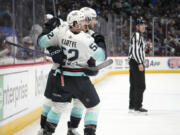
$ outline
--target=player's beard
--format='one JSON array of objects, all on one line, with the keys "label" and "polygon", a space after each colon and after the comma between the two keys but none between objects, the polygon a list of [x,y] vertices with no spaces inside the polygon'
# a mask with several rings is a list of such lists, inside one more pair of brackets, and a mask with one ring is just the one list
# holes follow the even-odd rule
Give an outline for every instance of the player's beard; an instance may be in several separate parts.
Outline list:
[{"label": "player's beard", "polygon": [[88,32],[89,28],[88,25],[83,26],[85,27],[85,31],[83,32]]},{"label": "player's beard", "polygon": [[84,26],[81,26],[81,30],[85,32],[87,32],[87,28],[85,24]]}]

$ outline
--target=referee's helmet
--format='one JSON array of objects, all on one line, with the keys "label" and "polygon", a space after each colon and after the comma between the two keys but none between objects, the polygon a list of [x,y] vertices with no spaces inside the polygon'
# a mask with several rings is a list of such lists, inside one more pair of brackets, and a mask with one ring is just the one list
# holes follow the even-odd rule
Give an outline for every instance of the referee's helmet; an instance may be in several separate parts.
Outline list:
[{"label": "referee's helmet", "polygon": [[145,24],[145,19],[144,21],[143,17],[138,17],[136,20],[136,25]]}]

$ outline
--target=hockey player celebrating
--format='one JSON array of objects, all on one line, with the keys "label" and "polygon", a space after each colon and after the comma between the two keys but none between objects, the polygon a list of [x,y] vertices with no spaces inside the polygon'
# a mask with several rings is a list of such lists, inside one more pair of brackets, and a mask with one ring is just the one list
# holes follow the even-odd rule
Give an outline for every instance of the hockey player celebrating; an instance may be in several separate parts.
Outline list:
[{"label": "hockey player celebrating", "polygon": [[[106,51],[106,47],[104,38],[103,36],[99,34],[94,32],[93,30],[97,22],[96,17],[97,19],[97,15],[95,10],[91,8],[87,7],[84,7],[79,10],[83,13],[84,13],[87,23],[86,31],[85,32],[92,36],[94,39],[97,45],[103,49],[105,51]],[[68,123],[68,135],[78,135],[78,134],[75,130],[78,126],[82,117],[83,112],[84,108],[84,107],[80,100],[76,99],[73,99],[74,102],[73,107],[71,111],[70,121]],[[98,71],[94,71],[86,70],[85,73],[90,76],[95,75],[99,72]],[[91,58],[92,59],[88,61],[89,65],[91,66],[95,65],[95,60]]]},{"label": "hockey player celebrating", "polygon": [[[46,48],[49,52],[51,56],[53,63],[53,65],[51,71],[49,73],[47,82],[45,91],[45,93],[47,93],[46,91],[50,91],[53,90],[53,86],[55,79],[52,75],[54,70],[55,70],[62,65],[63,60],[64,56],[63,52],[62,54],[62,49],[58,46],[51,46]],[[47,120],[48,112],[53,108],[51,107],[55,108],[54,103],[51,99],[47,98],[46,98],[42,109],[40,122],[41,128],[38,132],[38,135],[42,135],[46,133],[42,133],[44,132],[45,126]],[[61,27],[63,25],[67,27],[68,30],[68,25],[65,23],[60,19],[56,17],[50,17],[52,18],[46,21],[45,22],[43,26],[43,31],[39,36],[39,38],[49,33],[53,30],[58,27]],[[59,119],[58,116],[57,119]]]},{"label": "hockey player celebrating", "polygon": [[87,7],[84,7],[79,10],[83,13],[84,13],[85,16],[87,21],[88,22],[87,27],[86,33],[90,34],[94,39],[97,45],[105,50],[103,51],[106,51],[106,46],[104,36],[99,33],[94,32],[93,30],[95,26],[97,23],[97,15],[95,10],[91,8]]},{"label": "hockey player celebrating", "polygon": [[85,116],[85,122],[84,135],[95,135],[96,128],[97,122],[99,103],[100,101],[96,91],[88,76],[84,72],[83,68],[78,66],[77,64],[88,64],[87,62],[92,59],[95,60],[104,60],[105,56],[104,50],[102,48],[98,47],[93,38],[87,34],[81,31],[81,30],[85,29],[86,24],[84,15],[79,11],[73,11],[68,14],[67,18],[67,22],[69,26],[69,30],[67,27],[61,26],[55,29],[50,33],[39,38],[38,42],[40,46],[44,48],[48,48],[52,46],[59,46],[63,51],[65,61],[61,62],[61,68],[56,70],[52,70],[51,78],[53,78],[51,84],[54,90],[47,90],[51,88],[46,88],[45,96],[53,103],[43,109],[43,113],[47,118],[42,125],[44,125],[43,130],[43,135],[52,135],[55,131],[56,127],[63,112],[63,111],[67,105],[67,103],[71,101],[72,97],[78,98],[83,104],[87,108]]}]

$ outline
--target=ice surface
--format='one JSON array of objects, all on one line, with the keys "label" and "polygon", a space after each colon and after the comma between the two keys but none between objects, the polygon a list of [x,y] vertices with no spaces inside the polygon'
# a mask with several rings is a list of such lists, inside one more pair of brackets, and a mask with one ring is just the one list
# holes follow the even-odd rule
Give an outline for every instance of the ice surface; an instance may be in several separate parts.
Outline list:
[{"label": "ice surface", "polygon": [[[101,109],[99,114],[99,118],[97,131],[97,135],[180,135],[180,74],[146,74],[146,84],[147,88],[144,94],[144,107],[149,110],[148,116],[141,116],[130,114],[128,114],[129,90],[129,75],[114,75],[99,83],[95,86],[98,92],[101,99]],[[68,109],[62,116],[59,124],[55,134],[53,135],[66,135],[67,131],[67,122],[69,119],[71,105],[69,105]],[[14,135],[36,135],[37,131],[40,127],[39,120],[29,126]],[[79,132],[83,135],[83,125],[84,121],[82,120],[78,129]]]}]

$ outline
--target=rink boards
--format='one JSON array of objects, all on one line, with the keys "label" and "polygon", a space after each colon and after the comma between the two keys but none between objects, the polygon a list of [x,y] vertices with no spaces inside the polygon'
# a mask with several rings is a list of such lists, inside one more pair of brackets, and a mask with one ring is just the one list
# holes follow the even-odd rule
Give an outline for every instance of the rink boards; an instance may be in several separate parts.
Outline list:
[{"label": "rink boards", "polygon": [[[23,65],[11,67],[5,67],[1,68],[0,77],[0,135],[12,135],[16,132],[22,129],[26,126],[30,124],[34,121],[40,118],[41,107],[43,102],[43,95],[46,84],[47,77],[50,69],[52,65],[49,63],[41,63],[37,64]],[[180,57],[148,57],[145,62],[147,73],[180,73]],[[92,83],[97,83],[107,77],[114,74],[127,74],[129,69],[128,62],[128,57],[112,57],[114,63],[110,66],[100,71],[97,77],[91,77]]]}]

